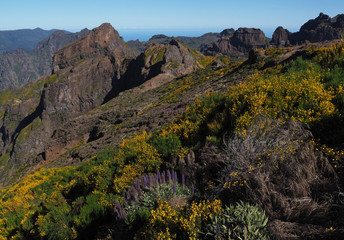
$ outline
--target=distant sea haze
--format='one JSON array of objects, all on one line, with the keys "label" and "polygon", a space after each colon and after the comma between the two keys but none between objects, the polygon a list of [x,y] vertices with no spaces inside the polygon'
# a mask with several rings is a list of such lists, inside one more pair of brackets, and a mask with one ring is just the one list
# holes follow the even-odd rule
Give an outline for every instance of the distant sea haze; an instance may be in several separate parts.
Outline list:
[{"label": "distant sea haze", "polygon": [[[219,33],[226,28],[222,28],[214,29],[216,28],[212,29],[117,29],[120,35],[123,37],[125,41],[135,40],[137,39],[141,41],[147,41],[153,36],[159,34],[164,34],[164,35],[177,37],[180,36],[193,37],[197,37],[210,32],[215,32]],[[265,34],[267,37],[271,38],[273,33],[274,29],[261,29]]]}]

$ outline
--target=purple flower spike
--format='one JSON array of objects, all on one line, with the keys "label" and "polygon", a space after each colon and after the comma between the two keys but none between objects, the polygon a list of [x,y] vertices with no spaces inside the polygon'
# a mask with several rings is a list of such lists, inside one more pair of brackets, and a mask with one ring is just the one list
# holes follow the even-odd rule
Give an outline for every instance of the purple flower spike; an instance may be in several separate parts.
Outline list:
[{"label": "purple flower spike", "polygon": [[170,183],[171,179],[171,174],[169,170],[168,171],[167,173],[168,177],[168,180]]},{"label": "purple flower spike", "polygon": [[148,183],[150,187],[152,184],[152,179],[151,175],[149,175],[148,179]]},{"label": "purple flower spike", "polygon": [[163,171],[162,176],[162,183],[165,183],[166,181],[166,173],[167,172]]},{"label": "purple flower spike", "polygon": [[194,194],[194,189],[195,191],[193,184],[191,187],[191,193]]},{"label": "purple flower spike", "polygon": [[158,185],[159,183],[158,176],[155,174],[153,178],[154,180],[154,185]]},{"label": "purple flower spike", "polygon": [[144,184],[142,185],[145,187],[147,187],[148,183],[147,185],[147,180],[145,176],[143,179]]},{"label": "purple flower spike", "polygon": [[162,183],[160,171],[157,171],[157,174],[159,183]]}]

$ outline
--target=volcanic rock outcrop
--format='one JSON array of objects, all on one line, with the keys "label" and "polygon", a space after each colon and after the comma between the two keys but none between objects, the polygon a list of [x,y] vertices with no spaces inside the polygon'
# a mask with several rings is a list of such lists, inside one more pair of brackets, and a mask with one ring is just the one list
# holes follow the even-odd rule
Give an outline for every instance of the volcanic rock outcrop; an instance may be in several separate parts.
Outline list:
[{"label": "volcanic rock outcrop", "polygon": [[232,37],[222,37],[219,41],[215,42],[210,46],[202,50],[207,55],[211,55],[215,56],[220,55],[226,55],[232,57],[247,57],[249,52],[251,49],[266,48],[267,46],[265,34],[259,29],[251,28],[240,28],[236,31],[235,31]]},{"label": "volcanic rock outcrop", "polygon": [[200,52],[190,49],[174,39],[173,39],[167,44],[162,44],[154,43],[146,47],[145,49],[136,59],[129,63],[127,70],[120,80],[115,82],[115,86],[112,91],[108,95],[110,99],[117,95],[121,91],[135,87],[149,80],[152,87],[156,87],[161,84],[174,78],[182,76],[191,73],[199,68],[203,67],[200,60],[205,57]]},{"label": "volcanic rock outcrop", "polygon": [[53,72],[58,80],[50,85],[45,89],[43,103],[44,101],[44,111],[49,115],[59,112],[58,113],[63,116],[64,121],[76,116],[97,106],[103,103],[106,96],[111,90],[114,84],[126,70],[125,60],[133,58],[133,54],[125,45],[124,41],[110,24],[104,24],[93,30],[82,38],[76,41],[57,52],[53,60]]},{"label": "volcanic rock outcrop", "polygon": [[274,32],[272,37],[272,41],[270,42],[273,46],[278,47],[282,47],[287,46],[291,43],[289,41],[289,37],[291,34],[288,30],[283,28],[284,27],[279,26]]},{"label": "volcanic rock outcrop", "polygon": [[318,17],[310,20],[300,27],[300,31],[290,35],[289,40],[292,45],[298,44],[302,44],[306,41],[315,42],[319,42],[328,40],[341,39],[342,37],[342,32],[344,29],[344,15],[339,15],[332,19],[327,15],[320,13]]}]

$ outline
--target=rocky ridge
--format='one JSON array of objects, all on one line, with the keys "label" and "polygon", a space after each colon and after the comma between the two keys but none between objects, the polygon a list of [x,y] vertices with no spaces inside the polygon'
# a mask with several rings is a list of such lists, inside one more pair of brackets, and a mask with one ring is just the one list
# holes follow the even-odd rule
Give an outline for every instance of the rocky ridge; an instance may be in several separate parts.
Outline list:
[{"label": "rocky ridge", "polygon": [[285,29],[279,27],[275,30],[271,44],[274,46],[280,46],[297,45],[302,44],[308,41],[313,43],[331,40],[339,39],[343,38],[342,33],[344,29],[344,14],[340,14],[333,18],[332,18],[325,14],[320,13],[318,17],[310,20],[303,24],[298,32],[292,33]]}]

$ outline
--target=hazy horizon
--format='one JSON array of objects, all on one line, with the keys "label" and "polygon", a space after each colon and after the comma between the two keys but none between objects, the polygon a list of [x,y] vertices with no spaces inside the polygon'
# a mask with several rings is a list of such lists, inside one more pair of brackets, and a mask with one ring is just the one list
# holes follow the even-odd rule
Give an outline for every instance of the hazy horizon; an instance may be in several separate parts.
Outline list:
[{"label": "hazy horizon", "polygon": [[[225,28],[201,29],[193,28],[195,29],[182,29],[184,28],[178,29],[119,29],[113,26],[119,33],[125,41],[137,40],[142,41],[148,41],[152,36],[160,34],[166,35],[172,37],[197,37],[207,33],[219,33],[224,30],[232,27],[229,26]],[[39,27],[32,28],[12,29],[4,30],[0,29],[0,31],[4,31],[23,30],[28,29],[32,30],[38,28],[49,31],[53,29],[62,30],[75,33],[80,31],[83,29],[60,29],[54,28],[50,29],[46,29]],[[271,38],[273,33],[275,29],[260,29],[265,33],[266,37]],[[298,31],[298,29],[288,29],[289,31],[294,32]],[[236,30],[238,28],[233,28]]]},{"label": "hazy horizon", "polygon": [[3,1],[2,6],[3,11],[0,17],[0,30],[31,29],[39,27],[43,29],[61,29],[69,31],[79,31],[84,28],[92,29],[108,21],[127,40],[133,40],[137,39],[145,40],[149,34],[154,33],[158,34],[194,36],[208,32],[218,32],[227,28],[251,27],[263,30],[267,36],[271,37],[273,30],[281,26],[293,32],[298,30],[305,22],[318,16],[322,12],[332,17],[344,12],[344,1],[340,0],[301,0],[279,1],[267,0],[259,1],[251,0],[243,1],[215,0],[211,2],[203,0],[193,0],[185,1],[177,0],[168,2],[153,0],[142,1],[136,0],[129,2],[110,0],[101,0],[96,3],[90,0],[61,0],[57,2],[38,0],[32,2],[21,0]]}]

